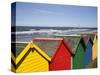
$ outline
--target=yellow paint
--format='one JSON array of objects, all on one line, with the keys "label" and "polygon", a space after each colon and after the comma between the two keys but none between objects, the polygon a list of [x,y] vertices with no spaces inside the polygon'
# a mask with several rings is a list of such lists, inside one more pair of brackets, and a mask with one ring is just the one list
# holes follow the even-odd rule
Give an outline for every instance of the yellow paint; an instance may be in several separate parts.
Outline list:
[{"label": "yellow paint", "polygon": [[31,47],[30,46],[31,43],[29,43],[20,54],[16,59],[16,64],[18,64],[18,63],[27,52]]},{"label": "yellow paint", "polygon": [[33,72],[44,71],[48,71],[49,69],[48,65],[48,61],[43,58],[39,53],[35,51],[33,53],[32,50],[29,54],[24,60],[21,64],[16,71],[17,72]]},{"label": "yellow paint", "polygon": [[12,52],[11,53],[11,58],[14,62],[15,64],[16,62],[15,63],[16,59]]},{"label": "yellow paint", "polygon": [[93,42],[92,53],[92,60],[96,59],[97,57],[98,44],[96,36],[95,37]]},{"label": "yellow paint", "polygon": [[14,62],[16,65],[20,62],[23,57],[30,49],[31,48],[35,48],[35,49],[30,51],[30,52],[25,58],[22,62],[18,67],[15,72],[33,72],[44,71],[48,71],[49,69],[49,63],[47,62],[51,61],[51,58],[47,55],[37,46],[32,42],[30,42],[18,56],[16,59],[16,61],[14,61],[15,58],[13,54],[12,53],[12,58]]}]

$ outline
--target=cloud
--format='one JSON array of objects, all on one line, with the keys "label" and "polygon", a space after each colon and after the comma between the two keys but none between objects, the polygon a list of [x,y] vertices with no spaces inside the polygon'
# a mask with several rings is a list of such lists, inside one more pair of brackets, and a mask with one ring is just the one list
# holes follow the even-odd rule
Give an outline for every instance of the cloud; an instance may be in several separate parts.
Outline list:
[{"label": "cloud", "polygon": [[33,11],[40,13],[53,15],[64,15],[64,13],[51,11],[47,10],[40,9],[36,9]]}]

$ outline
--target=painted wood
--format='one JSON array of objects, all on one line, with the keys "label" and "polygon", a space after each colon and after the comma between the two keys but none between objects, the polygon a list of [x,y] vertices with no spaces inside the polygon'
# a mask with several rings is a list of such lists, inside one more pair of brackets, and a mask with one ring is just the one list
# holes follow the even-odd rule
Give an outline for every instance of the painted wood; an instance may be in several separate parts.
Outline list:
[{"label": "painted wood", "polygon": [[83,41],[83,39],[81,35],[74,35],[76,36],[70,35],[72,36],[64,35],[60,35],[62,36],[57,35],[54,37],[60,37],[64,38],[64,39],[66,43],[67,45],[68,43],[68,46],[70,49],[72,53],[72,60],[71,64],[72,64],[71,68],[74,69],[80,69],[84,67],[84,55],[85,45]]},{"label": "painted wood", "polygon": [[73,69],[82,69],[84,66],[84,49],[82,45],[82,43],[80,43],[77,48],[75,55],[73,57]]},{"label": "painted wood", "polygon": [[88,42],[87,42],[85,51],[84,56],[84,66],[86,69],[91,62],[92,64],[92,44],[88,39]]},{"label": "painted wood", "polygon": [[33,72],[44,71],[48,71],[49,70],[48,65],[48,61],[43,58],[39,53],[35,51],[33,52],[31,51],[21,64],[16,71],[17,72]]},{"label": "painted wood", "polygon": [[95,60],[97,58],[97,54],[98,46],[97,36],[96,35],[93,42],[92,53],[92,60]]},{"label": "painted wood", "polygon": [[[50,71],[61,70],[71,69],[71,55],[72,55],[70,50],[65,42],[63,38],[33,38],[33,42],[38,46],[51,57],[51,61],[49,65],[49,69]],[[44,45],[45,44],[47,45]]]},{"label": "painted wood", "polygon": [[[38,49],[38,45],[37,47],[33,42],[30,42],[18,56],[18,58],[17,56],[15,61],[14,59],[16,58],[13,56],[13,52],[12,55],[12,71],[17,72],[39,72],[40,70],[40,72],[44,71],[48,71],[49,70],[49,66],[48,68],[49,64],[50,60],[51,62],[51,58],[47,55],[39,48]],[[15,71],[14,69],[15,67]]]},{"label": "painted wood", "polygon": [[61,70],[66,70],[71,69],[71,53],[70,53],[68,48],[67,48],[63,42],[62,42],[57,51],[53,57],[52,59],[49,67],[50,71]]}]

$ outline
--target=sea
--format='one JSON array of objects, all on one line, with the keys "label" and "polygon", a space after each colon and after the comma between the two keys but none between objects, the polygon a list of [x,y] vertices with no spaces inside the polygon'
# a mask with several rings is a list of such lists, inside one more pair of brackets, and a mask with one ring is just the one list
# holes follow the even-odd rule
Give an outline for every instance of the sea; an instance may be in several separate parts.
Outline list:
[{"label": "sea", "polygon": [[11,33],[12,35],[15,34],[16,40],[16,42],[30,42],[33,38],[40,37],[52,37],[58,35],[77,35],[81,33],[82,34],[93,33],[97,33],[97,27],[40,27],[26,26],[15,26],[17,27],[12,27],[12,32]]}]

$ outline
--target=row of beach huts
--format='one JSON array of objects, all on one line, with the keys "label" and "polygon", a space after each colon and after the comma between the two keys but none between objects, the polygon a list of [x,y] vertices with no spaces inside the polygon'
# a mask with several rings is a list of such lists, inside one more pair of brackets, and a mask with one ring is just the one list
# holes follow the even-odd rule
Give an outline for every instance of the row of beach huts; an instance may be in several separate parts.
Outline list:
[{"label": "row of beach huts", "polygon": [[[25,42],[18,42],[14,43],[13,41],[12,45],[11,60],[11,70],[14,72],[34,72],[51,71],[62,70],[79,69],[90,68],[89,65],[90,64],[96,59],[97,59],[97,42],[98,38],[97,37],[97,33],[95,34],[89,34],[71,35],[56,35],[53,37],[46,38],[44,37],[33,38],[29,43]],[[93,66],[92,68],[94,68]]]}]

